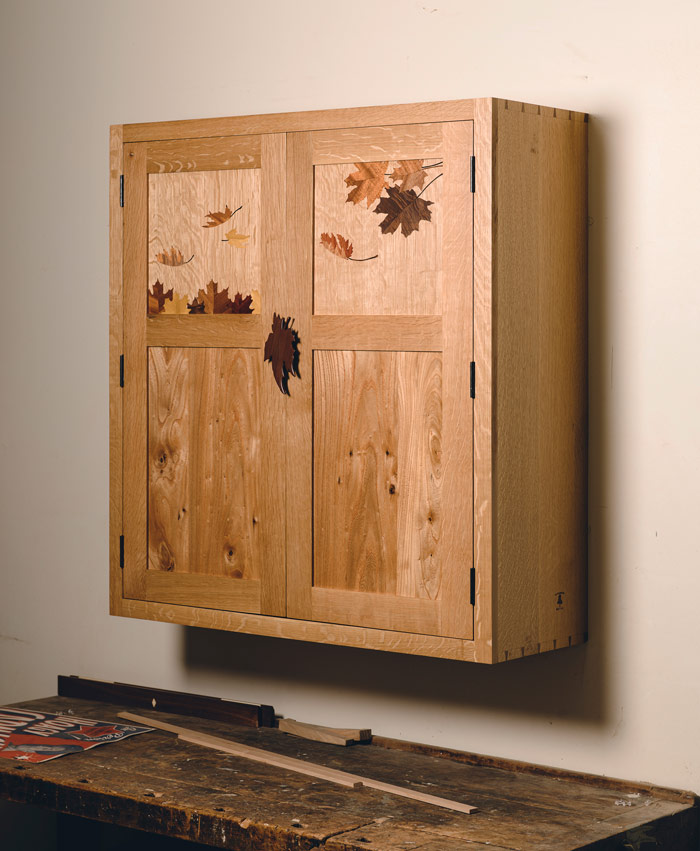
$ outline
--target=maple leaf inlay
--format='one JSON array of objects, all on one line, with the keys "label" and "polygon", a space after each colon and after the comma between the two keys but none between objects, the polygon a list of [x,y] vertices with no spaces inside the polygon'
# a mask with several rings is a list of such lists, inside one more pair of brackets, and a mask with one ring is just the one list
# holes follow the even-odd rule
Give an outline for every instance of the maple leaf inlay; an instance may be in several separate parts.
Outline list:
[{"label": "maple leaf inlay", "polygon": [[187,305],[188,297],[185,295],[174,294],[171,300],[165,303],[163,313],[176,315],[181,314],[187,314]]},{"label": "maple leaf inlay", "polygon": [[381,194],[384,188],[388,186],[385,174],[389,161],[384,162],[362,163],[354,163],[358,171],[350,174],[345,180],[346,185],[355,187],[348,193],[347,202],[358,204],[366,199],[368,209]]},{"label": "maple leaf inlay", "polygon": [[235,228],[234,228],[226,234],[225,241],[230,242],[228,243],[237,247],[242,247],[243,245],[250,237],[249,235],[239,234]]},{"label": "maple leaf inlay", "polygon": [[196,301],[204,306],[204,310],[199,312],[203,312],[207,314],[227,314],[233,312],[233,302],[229,299],[228,292],[228,287],[218,292],[218,283],[211,280],[207,285],[206,290],[200,289]]},{"label": "maple leaf inlay", "polygon": [[232,308],[230,312],[234,314],[253,314],[252,300],[253,301],[252,295],[243,296],[240,292],[237,292],[234,297],[233,301],[231,304]]},{"label": "maple leaf inlay", "polygon": [[414,190],[402,191],[397,187],[388,187],[387,191],[388,195],[381,198],[379,203],[372,212],[385,215],[387,217],[379,224],[383,234],[393,234],[401,225],[401,232],[406,237],[417,230],[421,221],[431,221],[431,212],[428,207],[434,202],[427,201],[419,197]]},{"label": "maple leaf inlay", "polygon": [[156,254],[156,259],[158,263],[174,267],[184,265],[190,262],[193,258],[194,254],[186,261],[181,251],[175,247],[171,247],[170,251],[164,251]]},{"label": "maple leaf inlay", "polygon": [[236,211],[232,211],[227,204],[223,212],[208,212],[206,216],[210,221],[206,222],[202,227],[209,228],[218,226],[224,223],[230,219]]},{"label": "maple leaf inlay", "polygon": [[148,314],[153,315],[158,314],[164,311],[165,301],[173,299],[173,288],[164,293],[163,284],[157,280],[148,294]]},{"label": "maple leaf inlay", "polygon": [[338,257],[345,259],[349,259],[353,252],[353,245],[340,234],[335,234],[321,233],[321,243],[325,248]]},{"label": "maple leaf inlay", "polygon": [[403,191],[407,191],[416,187],[422,189],[426,179],[427,175],[423,167],[423,160],[406,160],[404,161],[398,161],[397,166],[390,176],[393,181],[400,184],[399,188]]},{"label": "maple leaf inlay", "polygon": [[289,396],[288,381],[290,375],[300,378],[299,369],[299,338],[297,332],[291,326],[294,321],[290,318],[284,319],[274,312],[273,317],[272,330],[265,343],[264,352],[264,360],[271,362],[274,378],[281,392]]}]

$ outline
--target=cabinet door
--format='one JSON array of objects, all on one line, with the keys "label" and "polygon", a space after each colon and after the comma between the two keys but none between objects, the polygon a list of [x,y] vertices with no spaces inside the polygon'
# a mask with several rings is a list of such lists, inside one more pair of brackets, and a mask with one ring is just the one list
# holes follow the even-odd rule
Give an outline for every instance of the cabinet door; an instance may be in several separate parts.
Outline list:
[{"label": "cabinet door", "polygon": [[473,197],[470,184],[473,125],[471,121],[288,134],[289,304],[300,339],[300,381],[290,381],[287,486],[296,496],[288,511],[288,615],[315,621],[460,638],[473,638],[473,609],[470,599],[470,570],[473,561],[472,412],[469,375],[472,356],[472,243]]},{"label": "cabinet door", "polygon": [[125,144],[124,265],[125,369],[124,392],[124,595],[129,598],[235,611],[284,615],[285,609],[283,452],[284,412],[274,380],[262,381],[264,345],[281,281],[282,250],[284,238],[285,136],[275,134]]}]

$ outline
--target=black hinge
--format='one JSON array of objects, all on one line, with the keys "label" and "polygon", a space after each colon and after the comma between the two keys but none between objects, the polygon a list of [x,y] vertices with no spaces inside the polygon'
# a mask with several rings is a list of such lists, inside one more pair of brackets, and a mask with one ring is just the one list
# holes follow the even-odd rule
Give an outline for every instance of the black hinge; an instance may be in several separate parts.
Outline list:
[{"label": "black hinge", "polygon": [[120,175],[120,207],[124,207],[124,174]]},{"label": "black hinge", "polygon": [[473,607],[475,604],[475,569],[473,566],[470,570],[470,603]]},{"label": "black hinge", "polygon": [[123,353],[120,357],[120,365],[119,369],[120,381],[120,387],[123,388],[124,386],[124,356]]},{"label": "black hinge", "polygon": [[475,191],[475,157],[471,155],[470,160],[470,190],[473,194]]},{"label": "black hinge", "polygon": [[470,364],[470,396],[473,400],[475,397],[475,362],[471,361]]},{"label": "black hinge", "polygon": [[120,568],[124,568],[124,535],[120,535],[120,539],[119,560]]}]

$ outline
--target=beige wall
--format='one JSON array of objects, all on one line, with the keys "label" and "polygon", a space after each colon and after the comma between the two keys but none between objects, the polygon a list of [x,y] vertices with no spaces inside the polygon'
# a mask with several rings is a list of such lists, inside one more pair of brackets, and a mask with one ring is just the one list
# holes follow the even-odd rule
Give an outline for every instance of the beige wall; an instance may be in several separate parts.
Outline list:
[{"label": "beige wall", "polygon": [[[180,0],[62,1],[4,0],[1,31],[2,95],[2,256],[0,474],[0,702],[53,694],[56,673],[73,673],[270,703],[282,714],[323,723],[371,727],[382,734],[700,791],[700,743],[697,736],[700,695],[700,326],[698,27],[698,2],[480,2],[469,0],[358,0],[345,4],[317,0],[185,3]],[[588,111],[593,115],[590,128],[591,641],[583,648],[487,669],[471,665],[279,641],[111,618],[107,614],[107,125],[117,123],[492,95]]]}]

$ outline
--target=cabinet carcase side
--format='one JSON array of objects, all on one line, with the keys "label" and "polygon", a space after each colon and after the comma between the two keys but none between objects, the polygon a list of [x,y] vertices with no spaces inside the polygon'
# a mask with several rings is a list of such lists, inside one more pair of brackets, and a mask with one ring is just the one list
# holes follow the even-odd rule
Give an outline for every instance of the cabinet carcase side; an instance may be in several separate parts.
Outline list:
[{"label": "cabinet carcase side", "polygon": [[[147,124],[112,126],[110,140],[110,610],[112,614],[287,638],[491,663],[580,643],[586,639],[586,228],[586,116],[580,113],[485,97],[475,100]],[[119,193],[125,143],[162,140],[161,160],[167,159],[167,141],[201,138],[211,163],[218,147],[206,143],[216,137],[287,132],[287,168],[292,170],[308,139],[302,131],[468,120],[474,121],[475,184],[473,237],[475,398],[474,403],[474,542],[475,596],[473,640],[308,621],[292,616],[304,609],[306,585],[294,589],[294,564],[311,544],[309,529],[291,541],[287,618],[130,599],[123,594],[120,555],[123,509],[123,406],[118,357],[124,352],[123,321],[122,218]],[[295,207],[312,204],[312,199],[287,193],[287,250],[291,268],[312,270],[308,241],[295,234]],[[189,345],[211,345],[210,333],[201,328],[199,340]],[[302,407],[309,402],[299,393],[285,401]],[[166,318],[202,322],[202,316]],[[310,460],[298,457],[297,467]]]}]

